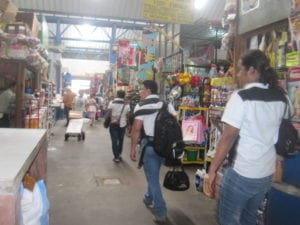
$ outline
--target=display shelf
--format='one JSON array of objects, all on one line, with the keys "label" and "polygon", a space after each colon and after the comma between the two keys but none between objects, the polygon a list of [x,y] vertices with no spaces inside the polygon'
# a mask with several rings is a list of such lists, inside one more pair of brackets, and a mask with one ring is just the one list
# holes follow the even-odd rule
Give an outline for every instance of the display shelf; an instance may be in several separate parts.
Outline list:
[{"label": "display shelf", "polygon": [[[186,154],[183,158],[182,160],[182,164],[198,164],[203,165],[206,169],[206,162],[207,142],[206,142],[205,146],[193,146],[193,144],[191,144],[187,143],[187,146],[184,147]],[[179,116],[182,115],[183,115],[183,119],[185,119],[185,111],[192,111],[197,113],[197,111],[201,112],[202,111],[205,116],[205,124],[207,128],[208,126],[208,116],[209,108],[205,107],[194,107],[184,106],[180,106],[179,109]],[[188,160],[187,154],[191,153],[194,154],[193,152],[198,152],[197,155],[197,160],[192,160],[195,159],[196,159],[196,157],[191,160]],[[206,137],[207,139],[207,135],[205,135]],[[200,153],[201,151],[201,155]]]},{"label": "display shelf", "polygon": [[183,159],[181,161],[182,164],[197,164],[204,165],[205,163],[205,161],[201,159],[195,160],[187,160],[187,157],[183,157]]},{"label": "display shelf", "polygon": [[194,151],[205,150],[206,148],[207,147],[199,146],[188,146],[184,147],[185,150]]},{"label": "display shelf", "polygon": [[180,110],[196,111],[208,111],[209,109],[210,108],[202,107],[194,107],[184,106],[180,106],[179,109]]}]

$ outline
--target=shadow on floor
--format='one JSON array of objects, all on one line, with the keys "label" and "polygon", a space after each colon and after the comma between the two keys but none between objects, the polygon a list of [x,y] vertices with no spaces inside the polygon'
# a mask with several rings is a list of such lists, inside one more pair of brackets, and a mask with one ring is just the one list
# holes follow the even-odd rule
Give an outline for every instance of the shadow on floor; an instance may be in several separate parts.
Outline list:
[{"label": "shadow on floor", "polygon": [[168,213],[170,220],[167,224],[168,225],[196,225],[182,210],[178,209],[171,208]]}]

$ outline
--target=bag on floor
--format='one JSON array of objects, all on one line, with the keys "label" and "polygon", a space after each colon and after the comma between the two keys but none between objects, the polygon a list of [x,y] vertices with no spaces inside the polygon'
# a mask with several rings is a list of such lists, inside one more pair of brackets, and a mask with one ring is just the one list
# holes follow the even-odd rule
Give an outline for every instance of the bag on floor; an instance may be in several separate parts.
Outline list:
[{"label": "bag on floor", "polygon": [[174,166],[173,170],[167,172],[167,174],[166,174],[163,182],[163,186],[168,189],[174,191],[184,191],[188,189],[189,189],[190,184],[188,175],[187,175],[182,166],[180,171],[176,171],[175,167]]},{"label": "bag on floor", "polygon": [[23,225],[49,225],[49,218],[48,216],[49,204],[47,196],[47,192],[45,184],[43,180],[39,180],[41,181],[36,182],[32,191],[26,188],[24,188],[23,184],[21,187],[21,202],[20,200],[21,208],[21,220],[20,224]]}]

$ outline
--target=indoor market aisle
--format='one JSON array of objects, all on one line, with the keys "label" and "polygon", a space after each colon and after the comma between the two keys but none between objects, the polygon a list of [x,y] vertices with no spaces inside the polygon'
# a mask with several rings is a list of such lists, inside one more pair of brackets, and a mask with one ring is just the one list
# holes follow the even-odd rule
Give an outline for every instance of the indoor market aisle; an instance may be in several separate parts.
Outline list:
[{"label": "indoor market aisle", "polygon": [[[77,138],[70,138],[68,142],[64,142],[65,121],[59,121],[53,130],[54,136],[52,136],[49,144],[48,159],[48,194],[50,202],[50,225],[151,225],[155,224],[152,220],[153,216],[149,210],[145,207],[142,201],[142,197],[146,186],[143,170],[137,169],[137,164],[129,159],[129,151],[130,139],[126,138],[124,143],[123,162],[117,164],[112,161],[112,156],[110,138],[108,130],[104,128],[101,122],[97,122],[96,126],[88,128],[86,132],[86,141],[77,142]],[[166,200],[169,211],[169,225],[214,225],[215,201],[207,198],[195,190],[194,183],[194,168],[189,171],[191,187],[188,191],[182,192],[175,192],[169,191],[163,188],[163,192]],[[161,178],[163,177],[167,168],[164,166]]]}]

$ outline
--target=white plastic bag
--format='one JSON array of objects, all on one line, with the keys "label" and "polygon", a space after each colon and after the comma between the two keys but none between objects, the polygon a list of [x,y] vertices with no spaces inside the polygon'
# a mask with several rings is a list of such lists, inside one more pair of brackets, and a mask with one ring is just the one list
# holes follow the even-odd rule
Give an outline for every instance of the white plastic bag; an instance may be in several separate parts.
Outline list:
[{"label": "white plastic bag", "polygon": [[21,185],[21,202],[20,200],[21,208],[21,225],[49,225],[49,220],[48,216],[49,204],[48,200],[47,195],[46,187],[43,180],[37,181],[32,192]]}]

